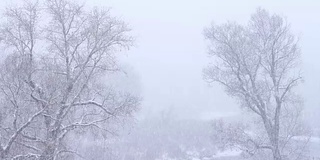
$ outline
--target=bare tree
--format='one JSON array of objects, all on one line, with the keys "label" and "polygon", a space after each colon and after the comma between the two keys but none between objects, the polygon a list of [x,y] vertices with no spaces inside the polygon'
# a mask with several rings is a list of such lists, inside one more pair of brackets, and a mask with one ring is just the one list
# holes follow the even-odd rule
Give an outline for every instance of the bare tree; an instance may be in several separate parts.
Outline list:
[{"label": "bare tree", "polygon": [[[247,25],[241,25],[229,22],[222,25],[213,25],[205,30],[204,36],[210,41],[209,55],[214,56],[215,62],[204,70],[204,79],[210,83],[217,82],[224,86],[227,93],[231,96],[237,98],[243,108],[258,116],[268,141],[261,143],[250,140],[256,149],[268,150],[272,152],[273,160],[283,160],[285,156],[282,150],[284,138],[281,133],[285,128],[289,126],[297,128],[295,121],[286,121],[286,117],[293,112],[294,108],[298,108],[302,105],[297,94],[295,94],[294,87],[301,82],[301,77],[298,69],[300,52],[298,45],[298,40],[290,31],[290,26],[285,19],[277,15],[271,15],[266,10],[258,9],[256,13],[252,15],[251,19]],[[302,120],[298,117],[302,114],[295,114],[291,119]],[[238,131],[239,137],[246,136]],[[286,134],[290,137],[295,135]]]},{"label": "bare tree", "polygon": [[0,82],[1,95],[0,142],[0,155],[1,159],[10,158],[16,159],[35,158],[46,160],[67,158],[68,154],[77,154],[65,143],[71,131],[92,132],[104,134],[111,133],[110,127],[111,123],[130,116],[139,106],[139,98],[128,93],[118,92],[104,82],[105,76],[120,70],[117,64],[117,53],[123,49],[129,49],[134,39],[127,34],[130,30],[124,22],[110,15],[109,10],[96,8],[91,11],[85,10],[84,6],[64,0],[48,0],[43,4],[26,2],[22,7],[8,8],[5,15],[7,19],[2,25],[1,32],[4,37],[2,41],[5,46],[8,55],[2,64]]}]

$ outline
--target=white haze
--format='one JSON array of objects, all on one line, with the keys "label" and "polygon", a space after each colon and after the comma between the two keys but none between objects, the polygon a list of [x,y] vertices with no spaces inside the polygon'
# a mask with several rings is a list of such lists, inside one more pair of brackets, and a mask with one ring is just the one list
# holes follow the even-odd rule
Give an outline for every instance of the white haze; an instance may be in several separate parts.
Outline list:
[{"label": "white haze", "polygon": [[202,32],[204,28],[212,22],[219,24],[229,21],[235,21],[242,24],[246,23],[252,13],[259,7],[263,7],[271,12],[285,16],[290,23],[294,33],[300,37],[300,42],[303,64],[302,70],[305,82],[300,86],[305,103],[306,112],[309,120],[317,124],[317,117],[320,113],[319,107],[320,103],[319,97],[320,91],[320,71],[319,54],[320,46],[317,39],[320,35],[320,20],[317,18],[320,14],[320,2],[312,0],[298,1],[299,0],[268,1],[244,0],[246,1],[226,0],[203,0],[199,1],[193,0],[177,0],[173,1],[169,0],[156,1],[142,0],[128,1],[130,0],[91,0],[88,4],[95,6],[111,6],[114,13],[122,16],[132,27],[137,39],[137,46],[128,52],[128,56],[123,59],[130,63],[138,73],[141,78],[142,89],[144,98],[141,114],[147,114],[157,112],[162,109],[173,107],[178,109],[180,116],[187,118],[200,118],[209,119],[216,116],[220,117],[224,115],[229,116],[239,113],[238,107],[234,100],[228,97],[219,86],[215,85],[209,87],[202,79],[202,68],[207,65],[208,59],[206,47]]},{"label": "white haze", "polygon": [[[96,6],[101,7],[111,7],[113,15],[119,16],[129,24],[136,39],[136,44],[121,60],[127,65],[131,65],[139,78],[143,99],[143,106],[140,112],[140,116],[158,112],[167,108],[177,108],[180,117],[185,118],[190,118],[211,119],[215,117],[239,115],[240,110],[234,100],[229,97],[224,93],[222,88],[214,84],[210,86],[202,80],[202,70],[208,63],[206,44],[203,37],[203,29],[212,23],[219,24],[229,21],[234,21],[243,24],[248,20],[257,7],[263,7],[271,12],[286,16],[291,25],[292,29],[300,38],[300,44],[302,52],[304,83],[300,86],[302,91],[309,120],[316,122],[317,115],[320,114],[320,110],[318,110],[320,103],[318,96],[320,93],[320,66],[318,53],[320,49],[318,42],[320,22],[316,17],[320,14],[320,2],[312,0],[299,1],[295,0],[275,1],[263,1],[247,0],[243,1],[229,0],[203,0],[199,1],[191,0],[186,1],[182,0],[164,0],[160,1],[138,0],[133,1],[127,0],[97,0],[83,1],[78,1],[92,7]],[[5,6],[20,2],[17,0],[3,0],[0,5],[3,10]]]},{"label": "white haze", "polygon": [[[131,132],[137,135],[143,135],[141,129],[147,129],[146,133],[154,132],[153,128],[143,128],[150,118],[163,116],[162,114],[170,112],[172,117],[183,121],[194,120],[207,121],[223,117],[238,117],[243,113],[234,99],[230,98],[218,84],[209,85],[203,80],[202,71],[208,64],[207,45],[204,39],[203,30],[212,23],[221,24],[231,20],[244,25],[259,6],[271,12],[286,16],[294,34],[300,37],[300,46],[302,53],[302,71],[305,83],[300,84],[299,90],[304,100],[305,112],[304,116],[312,127],[320,128],[320,98],[320,47],[319,43],[320,31],[320,1],[312,0],[238,0],[160,0],[156,1],[148,0],[86,0],[80,0],[79,3],[84,3],[89,6],[111,7],[111,13],[128,23],[136,39],[135,45],[120,58],[121,64],[127,74],[113,77],[110,82],[118,88],[126,90],[128,89],[142,96],[142,104],[135,118],[137,123],[130,123],[132,129],[136,127],[141,130]],[[2,0],[0,6],[3,11],[6,6],[21,2],[19,0]],[[189,130],[178,121],[173,124],[182,125],[174,129]],[[207,124],[198,126],[198,122],[194,122],[197,127],[201,129],[205,128]],[[165,125],[164,130],[173,129]],[[209,135],[209,131],[205,129],[205,135]],[[147,137],[145,141],[154,137]],[[143,124],[139,124],[142,120]],[[196,134],[203,135],[197,132]]]}]

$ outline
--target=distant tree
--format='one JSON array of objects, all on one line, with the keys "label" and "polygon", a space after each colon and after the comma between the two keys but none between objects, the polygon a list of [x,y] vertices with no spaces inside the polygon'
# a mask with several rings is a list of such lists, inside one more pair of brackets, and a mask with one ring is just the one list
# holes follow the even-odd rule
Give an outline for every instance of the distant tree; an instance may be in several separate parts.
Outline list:
[{"label": "distant tree", "polygon": [[70,154],[78,154],[74,149],[67,145],[68,135],[72,132],[93,132],[97,134],[106,134],[111,132],[110,127],[112,122],[129,116],[138,108],[140,100],[137,96],[123,92],[118,92],[114,89],[106,85],[105,76],[120,70],[117,64],[117,53],[124,49],[129,49],[133,42],[133,38],[127,34],[131,31],[124,22],[110,15],[109,10],[95,8],[91,11],[87,11],[82,5],[66,0],[46,0],[43,4],[39,2],[27,2],[20,6],[7,9],[4,15],[5,21],[1,21],[1,28],[2,44],[6,47],[5,51],[8,56],[4,56],[0,69],[0,159],[39,159],[43,160],[64,159],[70,159]]},{"label": "distant tree", "polygon": [[[302,105],[301,100],[294,89],[302,80],[299,70],[300,56],[300,50],[298,44],[298,39],[290,32],[290,26],[284,18],[276,14],[272,15],[262,9],[258,9],[251,17],[250,22],[246,25],[240,25],[236,23],[229,22],[221,25],[213,25],[205,30],[204,35],[206,39],[210,42],[209,49],[209,55],[213,56],[214,62],[204,69],[204,78],[208,83],[217,82],[224,86],[226,92],[231,96],[237,99],[243,108],[249,111],[259,118],[258,124],[263,128],[263,132],[254,134],[249,134],[246,125],[233,125],[229,126],[222,123],[215,123],[215,128],[222,134],[230,134],[222,137],[225,145],[237,146],[247,153],[254,154],[260,151],[271,151],[273,160],[282,160],[291,155],[288,146],[293,141],[295,136],[302,134],[304,126],[301,122],[301,113]],[[291,152],[300,152],[298,150]]]}]

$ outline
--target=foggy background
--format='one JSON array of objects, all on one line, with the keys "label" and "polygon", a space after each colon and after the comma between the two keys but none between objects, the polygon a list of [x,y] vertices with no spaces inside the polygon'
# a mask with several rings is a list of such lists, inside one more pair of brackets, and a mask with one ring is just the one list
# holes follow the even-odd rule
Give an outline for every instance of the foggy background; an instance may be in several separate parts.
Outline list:
[{"label": "foggy background", "polygon": [[[319,118],[320,112],[320,52],[319,38],[320,34],[320,2],[313,0],[284,0],[280,1],[274,0],[244,0],[240,1],[234,0],[165,0],[158,1],[142,0],[81,0],[88,8],[96,6],[111,7],[111,14],[120,18],[126,22],[132,30],[132,35],[136,38],[135,46],[120,57],[120,63],[126,74],[105,79],[110,83],[115,85],[117,89],[129,90],[138,94],[142,97],[142,103],[139,110],[131,121],[128,128],[122,127],[129,132],[120,133],[119,139],[125,137],[129,142],[146,145],[152,140],[156,141],[153,136],[159,134],[159,141],[171,136],[175,138],[181,135],[175,135],[177,131],[187,132],[179,142],[183,142],[191,137],[205,137],[199,146],[212,147],[210,143],[210,123],[200,123],[224,117],[240,117],[242,112],[235,100],[227,95],[219,84],[215,83],[209,84],[203,80],[202,71],[208,64],[210,60],[207,53],[207,45],[203,35],[204,28],[209,27],[211,23],[221,24],[231,20],[245,25],[259,6],[271,12],[287,17],[294,35],[299,36],[302,59],[302,75],[305,83],[300,84],[298,93],[303,97],[305,109],[304,118],[308,121],[312,128],[320,128]],[[73,143],[78,147],[91,153],[89,149],[94,136],[88,138],[82,143]],[[2,0],[0,4],[1,12],[7,6],[18,4],[20,0]],[[172,124],[167,124],[160,120],[167,119],[172,120]],[[134,136],[126,136],[134,131]],[[147,121],[151,119],[157,119],[154,121]],[[161,126],[153,128],[149,126]],[[152,142],[157,144],[162,142]],[[119,148],[124,147],[119,144]]]},{"label": "foggy background", "polygon": [[179,114],[178,117],[185,118],[210,119],[225,116],[231,116],[239,114],[240,110],[235,101],[226,95],[221,87],[216,84],[208,85],[202,78],[202,70],[208,63],[208,59],[205,41],[202,34],[204,27],[208,27],[211,23],[220,24],[229,21],[235,21],[241,24],[245,24],[258,6],[268,10],[272,13],[276,13],[287,17],[288,22],[291,23],[292,31],[300,37],[300,43],[302,54],[302,71],[305,82],[300,85],[302,95],[305,101],[306,117],[317,126],[317,117],[320,113],[319,107],[320,83],[320,65],[319,61],[320,57],[319,53],[320,47],[318,38],[320,35],[320,21],[318,17],[320,14],[320,2],[312,0],[299,1],[297,0],[285,0],[281,1],[271,0],[266,1],[246,0],[242,1],[228,0],[203,0],[199,1],[193,0],[177,0],[173,1],[169,0],[156,1],[142,0],[129,1],[127,0],[91,0],[86,3],[95,6],[112,6],[112,13],[119,15],[132,27],[134,35],[137,37],[136,46],[129,51],[128,55],[122,59],[133,67],[140,78],[141,89],[143,97],[143,104],[140,113],[142,117],[145,115],[154,114],[166,108],[175,108]]},{"label": "foggy background", "polygon": [[[143,118],[145,115],[156,114],[160,111],[169,108],[174,108],[180,118],[203,119],[207,120],[224,116],[233,116],[239,114],[240,110],[235,101],[224,93],[222,88],[216,84],[208,85],[202,78],[202,69],[208,64],[209,60],[203,35],[203,29],[212,23],[219,24],[229,21],[235,21],[241,24],[245,24],[249,19],[251,14],[259,7],[265,8],[272,13],[276,13],[287,17],[288,22],[291,23],[292,31],[300,37],[300,45],[302,52],[302,71],[305,82],[300,86],[304,100],[308,120],[316,125],[317,120],[316,118],[320,113],[319,107],[320,103],[319,97],[320,93],[320,66],[319,61],[320,57],[319,53],[320,47],[318,38],[320,35],[320,20],[317,18],[320,14],[320,2],[309,0],[300,1],[296,0],[286,0],[280,1],[272,0],[266,1],[246,0],[242,1],[230,0],[203,0],[199,1],[193,0],[177,0],[173,1],[169,0],[156,1],[142,0],[97,0],[83,1],[81,2],[91,7],[97,6],[110,7],[113,15],[121,17],[132,28],[132,32],[136,39],[135,46],[128,51],[121,59],[123,63],[134,71],[137,81],[135,90],[139,90],[143,98],[142,107],[137,116]],[[20,2],[17,0],[3,0],[0,8]]]}]

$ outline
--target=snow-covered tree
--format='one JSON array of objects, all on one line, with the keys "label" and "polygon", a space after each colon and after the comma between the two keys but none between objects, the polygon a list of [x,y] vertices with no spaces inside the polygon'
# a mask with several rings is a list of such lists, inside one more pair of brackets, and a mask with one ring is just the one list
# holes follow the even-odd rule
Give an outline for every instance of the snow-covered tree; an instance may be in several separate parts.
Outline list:
[{"label": "snow-covered tree", "polygon": [[37,158],[43,160],[62,159],[74,154],[79,154],[67,143],[70,133],[75,132],[79,133],[90,132],[97,134],[105,134],[110,133],[111,122],[128,117],[136,110],[139,105],[140,99],[136,96],[129,93],[119,92],[107,85],[105,76],[120,70],[117,61],[117,55],[121,50],[129,49],[134,39],[128,34],[130,30],[124,22],[110,14],[108,9],[95,9],[88,11],[82,5],[66,0],[47,0],[43,3],[37,2],[26,2],[21,6],[6,9],[4,16],[6,20],[1,22],[1,42],[5,47],[6,56],[0,65],[0,159],[18,159]]},{"label": "snow-covered tree", "polygon": [[[301,76],[299,71],[300,55],[300,50],[296,36],[291,33],[289,23],[282,17],[275,14],[270,14],[265,10],[259,9],[252,16],[248,24],[244,25],[230,22],[220,25],[213,25],[205,30],[204,34],[206,38],[210,43],[209,55],[214,56],[214,62],[204,70],[204,79],[210,83],[217,82],[224,86],[227,93],[231,96],[237,99],[243,108],[259,118],[258,124],[263,128],[263,133],[256,135],[258,139],[252,138],[252,134],[245,133],[244,126],[238,125],[234,127],[230,126],[220,131],[226,134],[233,134],[224,140],[230,140],[227,144],[239,146],[248,153],[254,154],[261,150],[270,152],[274,160],[284,160],[286,156],[291,156],[290,152],[285,151],[298,130],[303,126],[301,122],[301,111],[302,105],[301,100],[294,89],[301,81]],[[223,127],[221,123],[217,123],[216,128]]]}]

